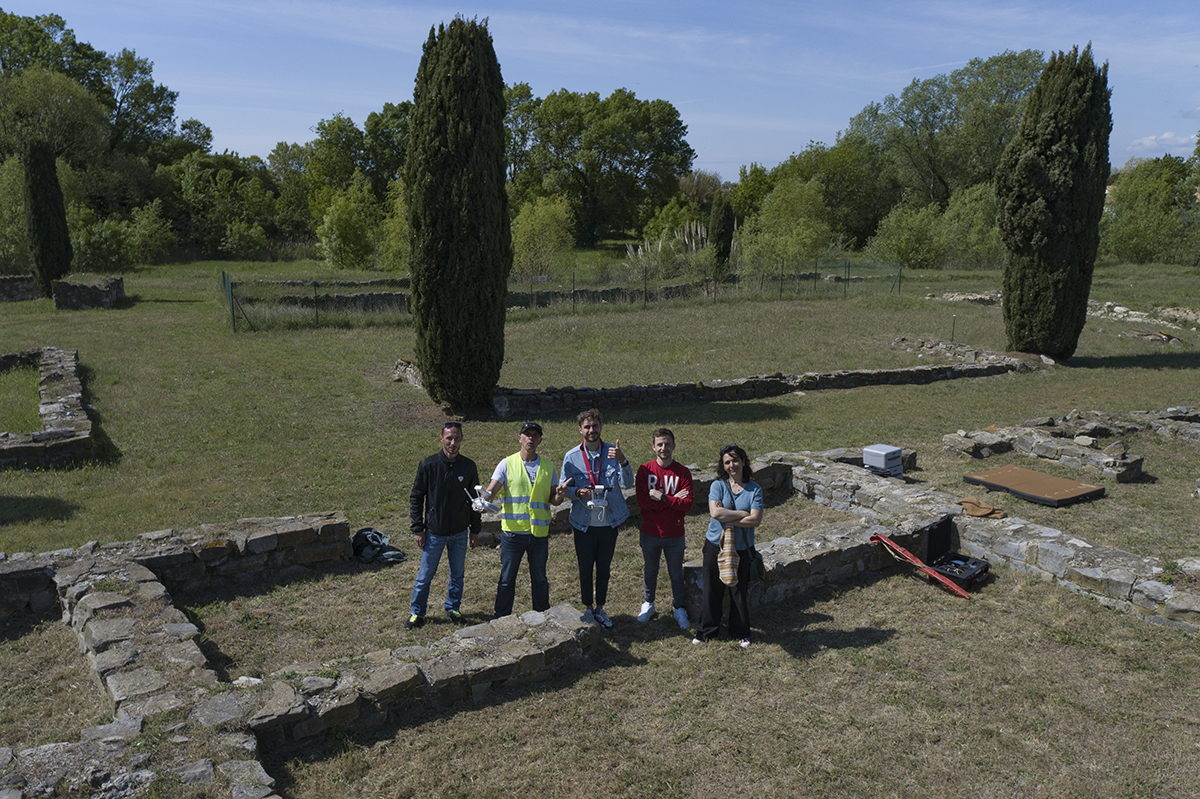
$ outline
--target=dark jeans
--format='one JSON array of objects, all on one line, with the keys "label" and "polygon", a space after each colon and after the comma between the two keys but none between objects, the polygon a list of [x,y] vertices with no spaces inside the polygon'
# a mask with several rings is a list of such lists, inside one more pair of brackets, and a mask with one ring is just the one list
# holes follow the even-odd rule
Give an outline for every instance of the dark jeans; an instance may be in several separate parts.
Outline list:
[{"label": "dark jeans", "polygon": [[685,552],[685,536],[670,538],[659,538],[642,532],[639,537],[644,559],[644,600],[651,603],[655,601],[657,583],[661,560],[665,558],[672,589],[673,608],[681,608],[685,606],[685,585],[683,565]]},{"label": "dark jeans", "polygon": [[606,601],[611,572],[611,565],[618,536],[618,529],[610,526],[590,526],[584,531],[574,530],[574,539],[580,577],[581,599],[584,605],[590,608],[593,604],[593,566],[595,570],[595,607],[603,607]]},{"label": "dark jeans", "polygon": [[528,552],[528,557],[533,609],[537,611],[549,610],[549,584],[547,576],[548,536],[538,537],[528,534],[503,532],[501,536],[501,569],[495,604],[495,618],[512,614],[515,592],[515,582],[522,558]]},{"label": "dark jeans", "polygon": [[720,548],[706,539],[703,548],[701,620],[697,628],[697,637],[702,640],[709,640],[718,634],[723,613],[723,604],[727,588],[731,598],[728,631],[731,638],[736,640],[750,637],[749,600],[749,565],[748,550],[738,550],[737,585],[728,588],[720,579],[718,560]]}]

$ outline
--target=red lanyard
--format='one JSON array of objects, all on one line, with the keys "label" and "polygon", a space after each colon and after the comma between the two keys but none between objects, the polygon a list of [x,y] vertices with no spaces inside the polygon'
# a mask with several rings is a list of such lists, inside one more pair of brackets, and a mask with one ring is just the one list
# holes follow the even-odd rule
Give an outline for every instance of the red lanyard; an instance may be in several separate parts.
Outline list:
[{"label": "red lanyard", "polygon": [[[589,480],[594,488],[597,484],[590,465],[590,455],[585,441],[581,443],[581,454]],[[603,480],[603,468],[604,446],[602,440],[599,445],[598,458],[599,456],[598,471]]]}]

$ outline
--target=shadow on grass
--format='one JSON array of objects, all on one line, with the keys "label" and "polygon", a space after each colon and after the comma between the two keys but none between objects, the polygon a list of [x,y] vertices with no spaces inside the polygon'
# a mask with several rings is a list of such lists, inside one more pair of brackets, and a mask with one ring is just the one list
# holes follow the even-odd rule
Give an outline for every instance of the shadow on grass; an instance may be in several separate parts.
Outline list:
[{"label": "shadow on grass", "polygon": [[169,299],[159,298],[145,299],[138,295],[129,295],[121,302],[116,306],[120,308],[127,308],[139,303],[156,304],[205,304],[208,300],[198,299]]},{"label": "shadow on grass", "polygon": [[1061,364],[1070,368],[1081,369],[1127,369],[1131,368],[1148,369],[1192,370],[1200,368],[1200,352],[1171,351],[1173,352],[1157,352],[1138,355],[1086,356],[1074,356]]},{"label": "shadow on grass", "polygon": [[[753,423],[786,420],[795,414],[794,410],[780,405],[761,402],[746,401],[742,402],[720,402],[668,405],[656,405],[650,402],[649,407],[624,409],[620,408],[606,411],[606,421],[671,425],[705,425],[737,423]],[[755,453],[749,453],[753,459]]]},{"label": "shadow on grass", "polygon": [[77,364],[77,370],[82,389],[82,401],[86,407],[88,416],[92,423],[93,453],[93,461],[104,464],[111,464],[120,461],[122,457],[122,452],[103,429],[103,416],[93,402],[93,398],[90,387],[95,372],[89,367],[83,364]]},{"label": "shadow on grass", "polygon": [[761,631],[760,641],[778,645],[798,660],[812,658],[824,649],[864,649],[884,643],[897,634],[897,630],[892,628],[860,627],[852,629],[808,629],[815,624],[836,621],[832,616],[808,611],[815,602],[827,602],[849,592],[859,590],[896,574],[898,570],[893,569],[883,572],[865,574],[837,586],[825,587],[809,592],[788,602],[766,607],[758,620],[752,610],[751,620],[754,628]]},{"label": "shadow on grass", "polygon": [[59,619],[59,613],[48,611],[42,614],[38,614],[30,611],[21,612],[0,620],[0,643],[19,640],[34,631],[44,623],[57,623]]},{"label": "shadow on grass", "polygon": [[71,519],[80,508],[78,504],[52,497],[20,497],[0,495],[0,525],[38,521],[65,521]]},{"label": "shadow on grass", "polygon": [[372,729],[338,732],[289,744],[281,749],[266,753],[261,757],[264,767],[276,780],[276,790],[284,795],[300,782],[295,776],[296,765],[314,763],[333,758],[355,748],[366,750],[377,744],[401,737],[404,731],[419,728],[432,722],[447,721],[484,707],[505,705],[532,697],[553,695],[570,687],[580,680],[601,670],[614,669],[614,679],[619,679],[620,669],[645,665],[645,659],[634,656],[610,638],[605,638],[595,645],[577,666],[556,672],[547,679],[525,684],[500,686],[477,700],[463,699],[445,707],[431,707],[416,703]]}]

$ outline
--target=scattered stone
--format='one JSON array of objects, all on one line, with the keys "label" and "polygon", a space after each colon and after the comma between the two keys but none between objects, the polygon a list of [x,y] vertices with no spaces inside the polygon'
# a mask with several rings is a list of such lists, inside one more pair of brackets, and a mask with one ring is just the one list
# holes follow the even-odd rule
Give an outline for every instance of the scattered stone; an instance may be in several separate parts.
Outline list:
[{"label": "scattered stone", "polygon": [[178,776],[185,785],[205,785],[212,781],[215,774],[213,761],[207,758],[192,763],[167,769],[167,772]]}]

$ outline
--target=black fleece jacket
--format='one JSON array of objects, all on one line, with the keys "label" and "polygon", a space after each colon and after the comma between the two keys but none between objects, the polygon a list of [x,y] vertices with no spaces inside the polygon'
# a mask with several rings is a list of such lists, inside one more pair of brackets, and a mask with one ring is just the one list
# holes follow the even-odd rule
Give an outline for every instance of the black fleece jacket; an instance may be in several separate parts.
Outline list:
[{"label": "black fleece jacket", "polygon": [[475,462],[461,454],[449,461],[441,450],[419,462],[410,497],[410,521],[413,534],[453,535],[468,529],[477,535],[481,528],[481,515],[471,510],[470,496],[474,496],[474,486],[479,483],[477,467]]}]

